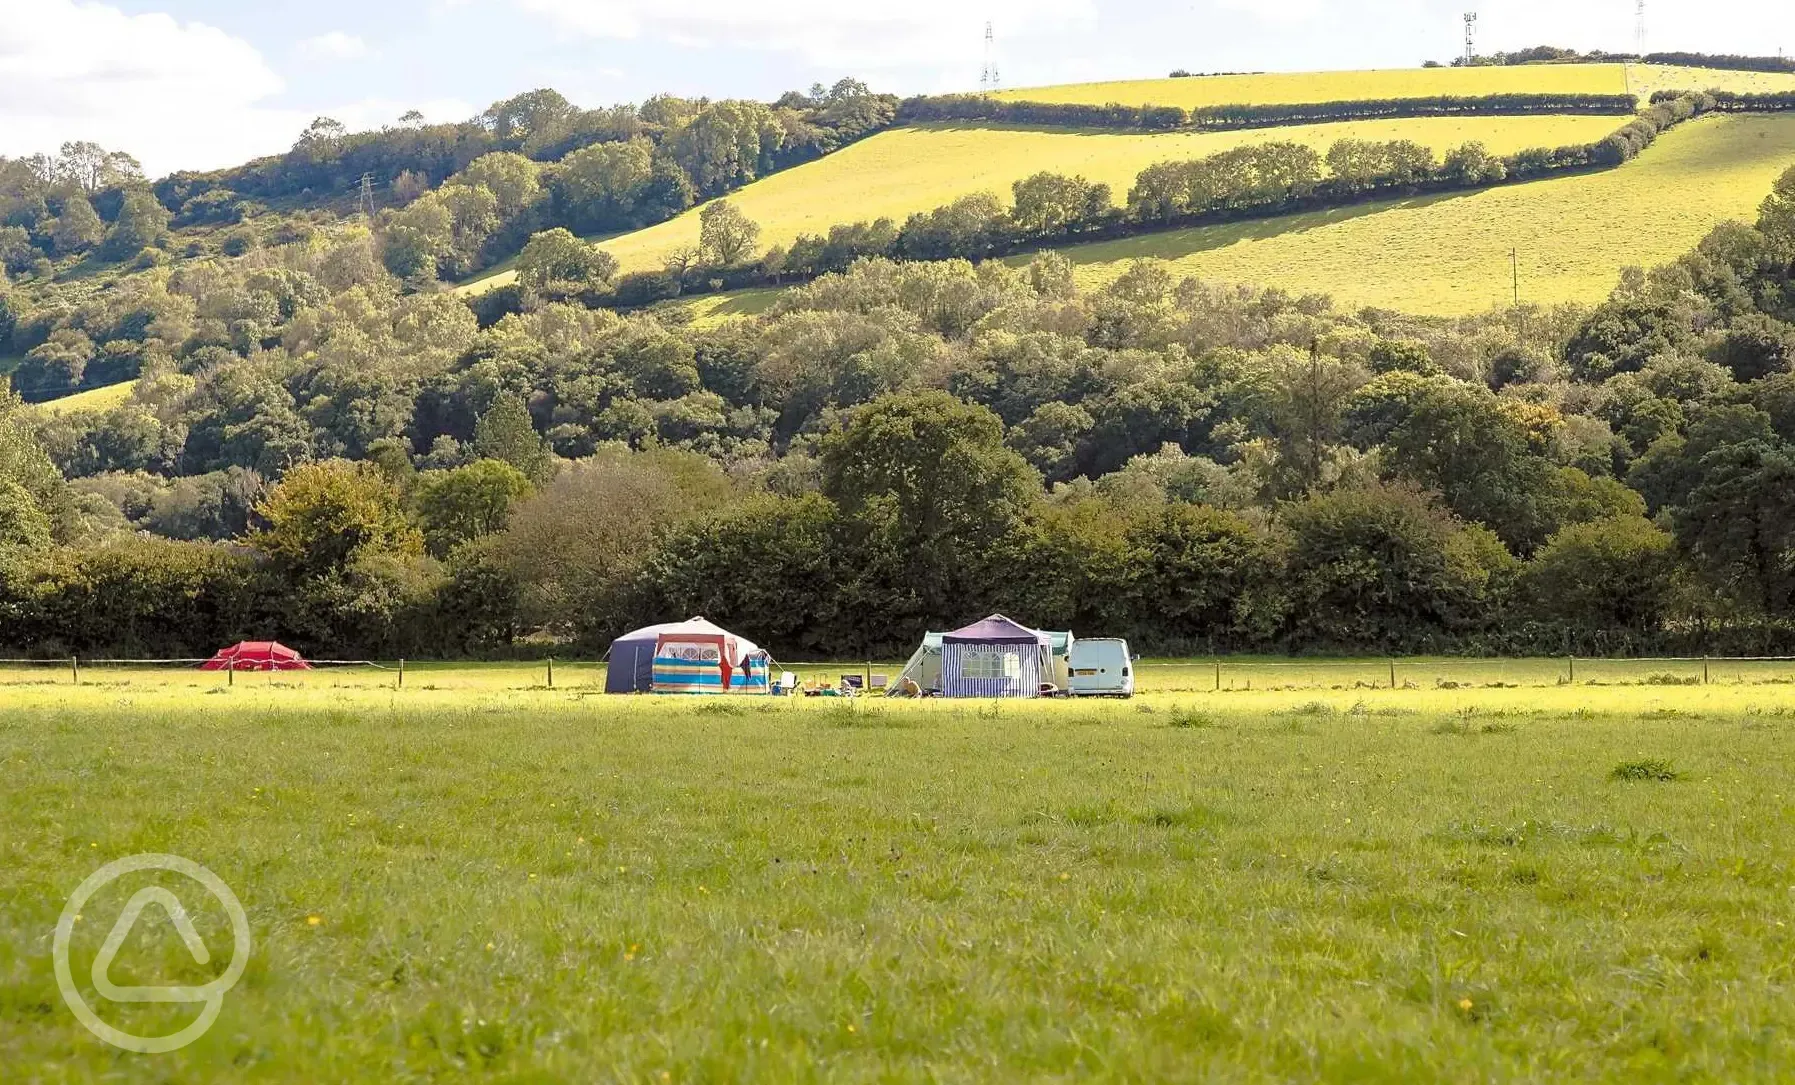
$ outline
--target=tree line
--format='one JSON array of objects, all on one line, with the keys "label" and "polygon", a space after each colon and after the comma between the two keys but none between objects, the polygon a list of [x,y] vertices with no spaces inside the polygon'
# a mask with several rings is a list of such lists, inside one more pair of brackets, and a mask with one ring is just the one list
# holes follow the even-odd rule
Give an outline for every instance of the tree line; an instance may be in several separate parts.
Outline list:
[{"label": "tree line", "polygon": [[[1658,65],[1779,73],[1795,71],[1795,59],[1782,56],[1760,56],[1673,51],[1644,54],[1595,50],[1584,52],[1563,47],[1538,46],[1519,50],[1478,55],[1470,59],[1469,66],[1504,66],[1579,63],[1616,63],[1637,62]],[[1454,67],[1467,66],[1466,58],[1458,57],[1451,62]]]},{"label": "tree line", "polygon": [[1226,104],[1186,110],[1176,106],[1062,103],[999,99],[977,93],[910,97],[898,105],[898,123],[973,121],[1059,127],[1130,129],[1161,131],[1185,129],[1216,130],[1378,119],[1443,116],[1571,114],[1627,114],[1638,109],[1637,97],[1629,94],[1514,93],[1479,96],[1444,96],[1330,101],[1298,104]]},{"label": "tree line", "polygon": [[0,638],[9,652],[200,655],[237,636],[279,636],[305,649],[371,655],[504,654],[540,630],[593,649],[620,630],[671,614],[708,613],[785,652],[895,653],[926,629],[998,608],[1036,624],[1131,636],[1144,650],[1788,651],[1795,611],[1795,170],[1788,172],[1752,224],[1726,223],[1671,265],[1627,274],[1604,304],[1437,320],[1338,310],[1326,299],[1181,280],[1145,261],[1099,291],[1079,290],[1066,259],[1047,252],[1017,269],[993,262],[868,260],[788,292],[766,317],[693,328],[674,311],[619,316],[571,298],[541,299],[485,328],[452,296],[405,293],[368,235],[136,275],[103,294],[27,319],[137,351],[145,372],[127,402],[102,412],[56,415],[0,403]]},{"label": "tree line", "polygon": [[[329,117],[316,120],[288,153],[211,173],[178,173],[151,184],[131,157],[87,143],[66,144],[60,155],[0,160],[0,270],[46,283],[77,259],[145,268],[218,251],[235,257],[257,246],[299,243],[337,222],[331,211],[358,208],[363,177],[370,181],[389,268],[417,286],[470,273],[516,254],[532,234],[560,226],[579,233],[618,232],[652,224],[771,172],[823,155],[892,124],[898,100],[848,79],[784,95],[776,103],[660,97],[638,104],[583,111],[552,90],[537,90],[496,103],[472,121],[430,126],[414,116],[380,131],[353,133]],[[170,229],[192,228],[198,236],[176,251]],[[277,214],[270,207],[294,202],[304,210]]]}]

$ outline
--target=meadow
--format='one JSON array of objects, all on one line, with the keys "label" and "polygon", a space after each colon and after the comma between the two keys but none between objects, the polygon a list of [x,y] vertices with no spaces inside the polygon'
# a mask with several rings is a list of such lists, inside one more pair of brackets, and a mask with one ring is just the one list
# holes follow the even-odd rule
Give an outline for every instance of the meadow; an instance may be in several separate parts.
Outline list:
[{"label": "meadow", "polygon": [[[945,124],[907,126],[884,131],[816,161],[776,173],[730,194],[728,199],[762,227],[760,246],[787,245],[802,233],[822,235],[835,225],[890,216],[900,224],[912,213],[930,210],[974,192],[991,191],[1008,203],[1013,182],[1042,171],[1076,174],[1108,184],[1121,204],[1140,171],[1156,162],[1202,157],[1247,144],[1291,140],[1324,152],[1338,139],[1413,140],[1441,151],[1478,139],[1498,155],[1533,147],[1583,143],[1601,139],[1619,126],[1616,116],[1546,116],[1417,118],[1212,132],[1132,133],[1040,129],[1008,126]],[[670,251],[699,242],[699,218],[696,210],[640,231],[599,240],[627,272],[659,268]],[[465,291],[481,291],[508,284],[516,273],[503,269],[461,287]]]},{"label": "meadow", "polygon": [[[1556,660],[1459,668],[1487,688],[1351,689],[1358,662],[1305,670],[1329,684],[1283,691],[1187,690],[1186,668],[1146,668],[1149,693],[1128,703],[883,702],[608,698],[592,694],[596,668],[562,665],[554,690],[537,664],[226,677],[125,671],[7,672],[0,692],[0,1062],[9,1081],[1734,1080],[1792,1072],[1791,885],[1795,691],[1786,668],[1714,677],[1709,686],[1556,684]],[[49,937],[68,892],[104,861],[166,850],[204,863],[246,906],[254,949],[213,1030],[190,1048],[132,1056],[101,1045],[65,1011],[51,974]],[[218,965],[200,970],[169,935],[143,923],[114,966],[115,982],[204,982],[230,957],[227,923],[186,897]],[[126,895],[154,879],[121,880],[86,905],[72,971],[108,1021],[171,1032],[191,1007],[106,1005],[85,982],[92,958]]]},{"label": "meadow", "polygon": [[1009,89],[995,95],[1001,99],[1057,103],[1179,106],[1186,109],[1233,104],[1293,104],[1343,100],[1534,93],[1637,94],[1645,98],[1657,90],[1719,89],[1747,93],[1795,89],[1795,75],[1656,65],[1569,64],[1553,65],[1252,74],[1106,82]]},{"label": "meadow", "polygon": [[57,414],[66,414],[84,412],[104,412],[122,404],[129,398],[136,385],[136,380],[132,379],[75,393],[49,401],[41,405],[42,409]]},{"label": "meadow", "polygon": [[1107,283],[1138,258],[1166,259],[1180,275],[1330,294],[1346,307],[1373,306],[1424,315],[1465,315],[1509,304],[1512,298],[1510,250],[1518,251],[1521,300],[1541,304],[1598,302],[1613,289],[1622,266],[1666,263],[1692,248],[1715,224],[1731,218],[1751,222],[1776,177],[1795,162],[1795,115],[1709,116],[1667,132],[1640,157],[1616,169],[1458,194],[1436,195],[1140,236],[1065,248],[1086,288]]}]

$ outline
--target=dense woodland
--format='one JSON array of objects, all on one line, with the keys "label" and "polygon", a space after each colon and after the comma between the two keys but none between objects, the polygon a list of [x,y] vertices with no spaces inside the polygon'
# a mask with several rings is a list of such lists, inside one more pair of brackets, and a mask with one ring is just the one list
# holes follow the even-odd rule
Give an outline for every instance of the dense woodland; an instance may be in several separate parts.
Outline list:
[{"label": "dense woodland", "polygon": [[790,291],[767,317],[692,328],[679,310],[625,315],[545,298],[487,328],[453,295],[405,292],[366,231],[135,274],[76,307],[62,332],[137,352],[144,374],[129,402],[105,413],[53,416],[10,402],[0,432],[0,600],[9,650],[202,652],[235,635],[270,632],[311,648],[393,655],[505,652],[536,631],[595,645],[624,627],[673,614],[707,613],[788,652],[894,652],[925,627],[998,608],[1044,625],[1127,635],[1149,650],[1472,649],[1615,651],[1675,644],[1788,648],[1795,572],[1795,173],[1788,172],[1753,225],[1725,224],[1676,264],[1626,275],[1611,300],[1591,311],[1524,309],[1456,322],[1337,311],[1326,299],[1181,281],[1144,262],[1101,291],[1080,293],[1064,258],[1044,253],[1025,266],[872,260]]},{"label": "dense woodland", "polygon": [[[85,143],[0,167],[0,356],[15,359],[14,386],[34,395],[139,378],[128,400],[103,411],[55,414],[0,395],[0,647],[9,652],[198,655],[239,636],[278,636],[311,651],[412,657],[589,648],[638,623],[704,612],[787,654],[899,652],[925,628],[999,609],[1043,626],[1128,636],[1145,650],[1620,651],[1795,649],[1795,168],[1781,179],[1754,224],[1726,223],[1675,264],[1627,274],[1606,304],[1442,320],[1338,309],[1326,298],[1177,279],[1146,261],[1100,291],[1078,290],[1068,260],[1048,251],[1013,267],[983,257],[1079,235],[1104,222],[1180,221],[1430,184],[1479,184],[1520,172],[1625,158],[1716,99],[1690,95],[1656,103],[1603,145],[1498,160],[1469,145],[1439,160],[1415,145],[1344,142],[1323,153],[1279,142],[1147,170],[1119,208],[1105,187],[1047,173],[907,221],[854,224],[763,253],[756,226],[721,198],[704,204],[701,238],[638,302],[731,274],[821,276],[786,291],[767,316],[698,326],[680,306],[619,310],[630,279],[580,233],[641,224],[890,123],[897,101],[849,81],[769,104],[673,100],[587,113],[544,91],[496,105],[474,123],[356,135],[315,124],[290,154],[222,173],[147,183],[130,157]],[[518,286],[465,301],[438,283],[515,251]],[[382,169],[389,182],[373,220],[332,210],[345,185]]]}]

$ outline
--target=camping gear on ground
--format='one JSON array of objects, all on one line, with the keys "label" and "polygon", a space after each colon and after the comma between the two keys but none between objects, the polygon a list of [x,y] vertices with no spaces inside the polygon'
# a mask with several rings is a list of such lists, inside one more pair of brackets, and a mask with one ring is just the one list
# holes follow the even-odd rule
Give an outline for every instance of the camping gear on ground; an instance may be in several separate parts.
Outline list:
[{"label": "camping gear on ground", "polygon": [[770,656],[756,645],[698,616],[684,622],[659,624],[630,632],[614,640],[607,655],[606,693],[642,692],[710,694],[770,693]]},{"label": "camping gear on ground", "polygon": [[[894,691],[902,689],[906,679],[912,681],[926,692],[938,692],[942,690],[942,647],[944,632],[927,632],[922,643],[899,674],[896,681],[886,688],[887,696],[897,695]],[[1075,639],[1071,632],[1046,632],[1051,648],[1047,666],[1042,675],[1042,681],[1054,683],[1062,690],[1069,684],[1069,654]]]},{"label": "camping gear on ground", "polygon": [[941,689],[944,696],[963,698],[1031,698],[1039,696],[1044,674],[1051,674],[1052,641],[1048,634],[1023,626],[1002,615],[994,615],[942,636]]},{"label": "camping gear on ground", "polygon": [[278,642],[269,641],[263,642],[245,641],[218,651],[212,658],[201,665],[200,669],[208,671],[287,671],[312,669],[311,665],[296,651]]},{"label": "camping gear on ground", "polygon": [[1132,697],[1135,691],[1134,664],[1126,641],[1118,638],[1095,638],[1079,641],[1073,646],[1070,657],[1071,673],[1069,691],[1072,696]]}]

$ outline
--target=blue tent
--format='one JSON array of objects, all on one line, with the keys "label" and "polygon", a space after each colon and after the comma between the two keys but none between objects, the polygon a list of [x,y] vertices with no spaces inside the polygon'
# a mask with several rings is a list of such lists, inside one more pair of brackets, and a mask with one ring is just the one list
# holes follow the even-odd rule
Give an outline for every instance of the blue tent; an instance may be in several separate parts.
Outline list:
[{"label": "blue tent", "polygon": [[[735,666],[728,692],[769,693],[768,655],[751,642],[738,637],[698,616],[682,623],[664,623],[632,631],[614,640],[607,654],[606,693],[695,692],[725,692],[714,655],[708,667],[693,666],[693,660],[671,655],[660,660],[661,680],[658,688],[656,678],[657,650],[672,639],[688,636],[697,640],[731,645],[740,658],[730,660]],[[713,675],[715,680],[699,681],[700,675]]]}]

